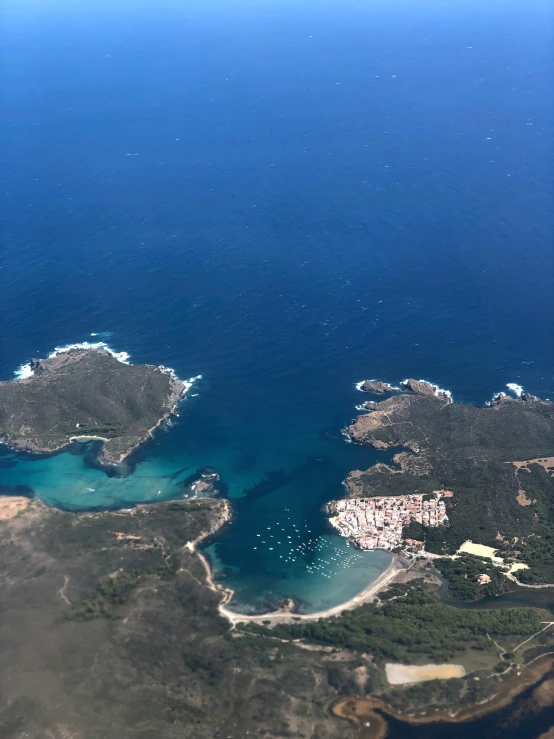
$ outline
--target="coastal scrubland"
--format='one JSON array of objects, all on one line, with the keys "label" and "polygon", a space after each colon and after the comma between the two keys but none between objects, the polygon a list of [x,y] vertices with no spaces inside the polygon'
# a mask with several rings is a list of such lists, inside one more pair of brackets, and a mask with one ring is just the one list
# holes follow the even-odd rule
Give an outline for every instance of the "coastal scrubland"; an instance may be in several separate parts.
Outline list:
[{"label": "coastal scrubland", "polygon": [[[184,739],[241,738],[249,732],[268,739],[312,737],[331,739],[354,737],[356,729],[331,715],[330,706],[340,696],[375,695],[401,710],[469,704],[491,696],[498,688],[497,662],[510,669],[511,653],[500,658],[498,643],[509,648],[529,639],[533,646],[547,643],[532,636],[541,629],[542,612],[531,609],[466,611],[439,603],[421,580],[392,585],[378,600],[329,619],[278,626],[270,630],[253,624],[233,626],[219,611],[223,593],[207,579],[205,566],[194,550],[198,542],[229,520],[229,502],[227,500],[176,501],[126,510],[79,514],[50,509],[35,500],[11,508],[0,522],[0,555],[3,596],[0,626],[0,725],[4,736],[50,737],[164,737]],[[392,661],[413,665],[454,661],[472,673],[461,679],[433,681],[423,686],[393,688],[387,684],[383,664]]]},{"label": "coastal scrubland", "polygon": [[[346,481],[346,488],[352,497],[413,494],[445,489],[452,491],[454,495],[446,499],[448,525],[430,529],[414,522],[404,528],[403,537],[424,541],[426,552],[452,556],[466,539],[492,547],[506,560],[528,564],[531,568],[518,570],[514,575],[524,583],[554,583],[554,539],[551,533],[554,523],[554,468],[551,455],[554,448],[554,404],[524,393],[518,400],[500,394],[488,408],[456,403],[432,393],[407,392],[379,402],[366,402],[367,412],[359,416],[347,430],[354,442],[370,445],[378,449],[398,449],[393,465],[377,464],[367,470],[352,471]],[[490,575],[494,581],[490,588],[482,588],[481,595],[498,594],[509,585],[500,577]],[[454,585],[455,568],[442,563],[443,573]],[[475,597],[476,590],[467,583],[465,599],[470,590]],[[460,578],[454,588],[462,595]]]},{"label": "coastal scrubland", "polygon": [[57,353],[46,360],[32,360],[33,375],[16,381],[0,382],[0,440],[19,450],[47,453],[56,451],[68,445],[74,437],[85,436],[99,437],[105,441],[101,453],[104,461],[117,463],[149,436],[151,432],[171,411],[186,387],[170,373],[152,365],[132,365],[121,362],[106,349],[77,349]]},{"label": "coastal scrubland", "polygon": [[354,673],[360,662],[359,655],[342,652],[340,659],[324,651],[310,651],[277,640],[233,632],[217,610],[222,595],[208,586],[204,566],[194,551],[194,541],[223,525],[228,515],[227,501],[217,500],[169,503],[101,513],[76,514],[50,509],[35,500],[10,510],[10,516],[0,520],[0,575],[2,591],[0,630],[0,733],[1,737],[122,739],[134,737],[189,739],[242,738],[249,733],[268,738],[317,736],[326,739],[353,738],[355,730],[329,714],[328,705],[336,697],[358,691]]},{"label": "coastal scrubland", "polygon": [[333,618],[300,624],[275,626],[270,633],[283,638],[303,638],[319,644],[344,648],[370,653],[376,660],[414,663],[435,662],[440,663],[450,661],[468,650],[483,651],[491,649],[491,637],[524,637],[540,631],[540,614],[539,610],[515,608],[477,611],[460,609],[437,601],[423,584],[414,581],[410,584],[393,586],[391,598],[388,593],[382,601],[365,604]]},{"label": "coastal scrubland", "polygon": [[[451,599],[458,601],[476,601],[484,597],[497,596],[514,589],[514,584],[506,576],[505,572],[489,560],[477,556],[465,554],[454,559],[450,558],[440,558],[433,561],[434,566],[448,582],[448,594]],[[480,578],[484,575],[488,578],[488,582],[481,582]]]}]

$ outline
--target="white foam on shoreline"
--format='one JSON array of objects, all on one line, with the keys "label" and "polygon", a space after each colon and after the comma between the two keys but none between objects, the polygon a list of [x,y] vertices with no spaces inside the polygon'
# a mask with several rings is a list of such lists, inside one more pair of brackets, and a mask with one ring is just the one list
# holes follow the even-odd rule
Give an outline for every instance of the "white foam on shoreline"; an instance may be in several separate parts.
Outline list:
[{"label": "white foam on shoreline", "polygon": [[[441,388],[436,384],[431,382],[424,379],[421,379],[417,381],[432,386],[435,396],[439,397],[448,398],[450,402],[453,402],[453,397],[451,391]],[[399,382],[401,386],[406,387],[409,381],[408,379]]]},{"label": "white foam on shoreline", "polygon": [[507,383],[506,387],[518,397],[518,398],[522,396],[524,390],[522,386],[515,383]]},{"label": "white foam on shoreline", "polygon": [[[371,380],[363,380],[359,382],[355,383],[355,387],[358,391],[365,392],[362,388],[366,381],[373,382],[380,382],[380,381],[373,379],[369,379]],[[390,389],[396,391],[400,391],[402,388],[399,386],[389,385]]]},{"label": "white foam on shoreline", "polygon": [[20,380],[29,379],[33,374],[30,363],[28,363],[20,366],[14,373],[16,380]]},{"label": "white foam on shoreline", "polygon": [[[101,349],[107,352],[113,357],[123,364],[130,364],[130,353],[123,351],[118,353],[110,347],[104,342],[86,342],[74,343],[59,347],[55,347],[54,351],[47,355],[48,359],[76,349],[95,350]],[[170,376],[175,380],[183,383],[185,387],[181,396],[185,396],[196,381],[202,379],[202,374],[185,380],[180,380],[177,375],[174,369],[159,364],[159,369],[164,373]],[[34,375],[30,362],[20,366],[14,373],[16,380],[28,379]],[[91,334],[92,337],[98,334]]]},{"label": "white foam on shoreline", "polygon": [[[185,385],[185,389],[183,391],[182,395],[187,394],[190,389],[198,380],[202,379],[202,375],[197,375],[199,376],[192,377],[187,380],[181,381]],[[176,378],[175,371],[171,369],[172,377]],[[159,367],[164,371],[168,368]]]},{"label": "white foam on shoreline", "polygon": [[509,396],[505,393],[501,391],[500,392],[494,393],[492,397],[491,401],[486,401],[485,404],[486,407],[490,407],[491,405],[497,401],[498,401],[503,398],[509,398]]},{"label": "white foam on shoreline", "polygon": [[130,355],[126,352],[117,352],[112,349],[104,342],[80,342],[59,347],[55,347],[54,351],[49,354],[47,358],[52,358],[60,354],[68,352],[77,349],[96,349],[94,350],[102,349],[106,351],[117,360],[125,364],[130,364]]},{"label": "white foam on shoreline", "polygon": [[[117,352],[112,349],[104,342],[81,342],[54,348],[56,349],[46,356],[49,359],[76,349],[102,349],[106,351],[117,360],[125,364],[130,364],[130,355],[126,352]],[[19,367],[14,373],[16,380],[28,379],[34,375],[29,362]]]},{"label": "white foam on shoreline", "polygon": [[[112,349],[104,342],[81,342],[58,347],[55,347],[54,351],[47,355],[48,359],[52,358],[61,354],[77,349],[102,349],[106,351],[117,360],[125,364],[130,364],[130,356],[128,352],[117,352]],[[29,363],[20,366],[14,373],[16,380],[27,379],[33,376],[33,372]]]},{"label": "white foam on shoreline", "polygon": [[344,438],[347,443],[352,443],[352,439],[348,433],[347,429],[345,428],[341,430],[341,434]]}]

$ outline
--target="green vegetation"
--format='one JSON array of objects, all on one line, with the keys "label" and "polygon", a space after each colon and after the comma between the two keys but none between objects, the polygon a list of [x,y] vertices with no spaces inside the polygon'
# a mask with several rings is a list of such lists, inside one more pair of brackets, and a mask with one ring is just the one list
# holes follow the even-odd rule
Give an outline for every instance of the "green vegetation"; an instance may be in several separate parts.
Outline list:
[{"label": "green vegetation", "polygon": [[[435,567],[445,578],[448,582],[448,594],[452,599],[460,601],[475,601],[485,596],[495,596],[514,589],[514,585],[506,577],[502,570],[492,564],[490,560],[469,554],[465,554],[456,559],[444,558],[434,560]],[[491,578],[491,582],[484,584],[479,583],[479,577],[483,574]]]},{"label": "green vegetation", "polygon": [[167,504],[167,510],[174,512],[183,512],[187,513],[193,511],[205,511],[212,510],[213,506],[209,501],[201,500],[193,500],[191,501],[173,501]]},{"label": "green vegetation", "polygon": [[377,598],[382,601],[387,601],[395,598],[399,598],[404,596],[413,588],[415,584],[422,584],[422,582],[414,581],[408,583],[393,583],[385,590],[378,593]]},{"label": "green vegetation", "polygon": [[[383,699],[398,710],[407,713],[413,713],[421,710],[421,706],[441,708],[457,705],[468,705],[478,703],[492,696],[498,690],[498,677],[491,677],[486,673],[459,678],[454,678],[446,680],[434,680],[404,687],[400,690],[392,690],[383,695]],[[474,680],[477,676],[480,680]],[[503,665],[504,670],[507,665]]]},{"label": "green vegetation", "polygon": [[[404,536],[424,541],[427,552],[441,555],[452,554],[467,540],[500,549],[502,558],[529,563],[531,571],[517,571],[517,578],[526,583],[554,583],[554,470],[535,462],[518,468],[512,462],[551,456],[554,446],[554,403],[540,400],[525,394],[521,400],[502,400],[488,409],[457,403],[447,404],[431,396],[404,394],[371,404],[372,412],[359,417],[348,431],[357,442],[398,449],[393,466],[375,465],[366,471],[353,473],[346,481],[351,495],[364,496],[429,493],[435,490],[451,490],[454,494],[445,501],[450,525],[427,528],[414,522],[404,528]],[[509,587],[500,574],[490,569],[492,585],[477,589],[468,560],[466,573],[456,572],[443,562],[443,569],[451,584],[451,593],[462,600],[473,600],[482,595],[499,594]],[[521,505],[520,490],[525,490],[526,505]]]},{"label": "green vegetation", "polygon": [[69,436],[101,436],[109,440],[103,443],[102,454],[105,460],[117,462],[121,455],[130,451],[148,436],[150,430],[165,417],[180,396],[184,385],[152,365],[131,365],[122,363],[108,353],[101,350],[75,349],[44,360],[35,360],[33,376],[26,382],[0,382],[0,437],[14,447],[46,452],[53,451],[67,446]]},{"label": "green vegetation", "polygon": [[548,582],[554,582],[554,534],[546,530],[540,535],[530,537],[520,545],[520,559],[529,565],[533,569],[529,570],[519,570],[515,573],[517,578],[523,583]]},{"label": "green vegetation", "polygon": [[[205,586],[206,572],[199,557],[185,545],[216,526],[225,511],[223,502],[212,500],[139,506],[131,510],[78,515],[49,508],[34,500],[28,514],[0,524],[0,556],[3,591],[0,641],[9,646],[0,653],[0,733],[3,737],[25,735],[30,739],[71,736],[111,739],[214,739],[228,737],[262,736],[266,739],[354,739],[355,733],[346,723],[330,717],[327,708],[336,697],[354,689],[353,672],[360,662],[354,654],[337,664],[324,652],[312,652],[265,637],[235,633],[218,613],[219,595]],[[382,686],[377,668],[367,665],[368,684]],[[28,700],[12,700],[11,696],[27,696]]]},{"label": "green vegetation", "polygon": [[121,572],[97,585],[93,595],[77,606],[72,606],[69,617],[81,620],[87,620],[101,617],[112,618],[116,616],[116,608],[126,603],[131,593],[147,575],[154,575],[163,579],[174,577],[178,569],[178,560],[174,555],[165,558],[159,564],[143,569],[137,569],[127,572]]},{"label": "green vegetation", "polygon": [[421,584],[416,584],[404,596],[380,603],[368,603],[354,610],[345,612],[340,616],[311,623],[276,626],[270,633],[276,636],[289,639],[301,638],[320,644],[370,653],[378,660],[389,660],[405,662],[418,662],[423,658],[438,662],[447,661],[469,649],[486,649],[490,647],[490,640],[487,635],[493,636],[531,635],[540,629],[538,612],[532,609],[513,608],[508,609],[473,611],[459,609],[436,601]]},{"label": "green vegetation", "polygon": [[[0,696],[29,695],[31,705],[0,700],[0,725],[5,726],[8,707],[13,726],[33,739],[55,734],[61,724],[73,735],[125,739],[140,736],[169,739],[208,739],[257,735],[270,739],[355,739],[351,726],[329,717],[328,706],[338,696],[370,693],[414,712],[430,705],[453,706],[485,698],[499,679],[479,672],[480,680],[438,681],[412,688],[390,689],[378,665],[388,659],[409,662],[442,661],[455,657],[489,671],[498,660],[498,651],[487,634],[508,649],[539,629],[540,612],[523,609],[480,611],[458,609],[437,602],[420,582],[394,585],[379,600],[326,622],[298,622],[270,630],[258,625],[232,630],[218,612],[219,595],[206,587],[203,563],[185,544],[212,529],[223,513],[223,501],[211,500],[139,506],[132,510],[76,515],[32,503],[31,513],[0,525],[0,549],[5,592],[0,630],[0,639],[10,647],[0,654]],[[306,650],[275,638],[303,639],[342,650]]]},{"label": "green vegetation", "polygon": [[80,423],[77,428],[76,425],[70,426],[63,424],[59,427],[60,432],[64,433],[71,436],[75,436],[79,435],[86,436],[98,436],[110,438],[114,438],[121,435],[124,431],[124,425],[117,423]]}]

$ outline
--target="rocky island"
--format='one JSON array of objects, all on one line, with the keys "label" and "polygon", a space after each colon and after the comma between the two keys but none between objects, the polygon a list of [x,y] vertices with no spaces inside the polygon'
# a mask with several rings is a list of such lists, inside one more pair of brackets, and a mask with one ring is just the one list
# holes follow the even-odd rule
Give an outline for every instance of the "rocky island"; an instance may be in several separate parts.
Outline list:
[{"label": "rocky island", "polygon": [[382,394],[389,393],[393,392],[394,388],[388,383],[376,380],[367,380],[359,384],[359,389],[364,392],[375,394]]},{"label": "rocky island", "polygon": [[108,348],[72,348],[55,352],[46,359],[31,360],[29,378],[0,382],[0,441],[14,449],[40,453],[51,453],[61,450],[77,438],[99,438],[102,442],[101,461],[117,465],[146,439],[173,411],[189,385],[179,380],[171,370],[151,365],[129,364],[122,362]]}]

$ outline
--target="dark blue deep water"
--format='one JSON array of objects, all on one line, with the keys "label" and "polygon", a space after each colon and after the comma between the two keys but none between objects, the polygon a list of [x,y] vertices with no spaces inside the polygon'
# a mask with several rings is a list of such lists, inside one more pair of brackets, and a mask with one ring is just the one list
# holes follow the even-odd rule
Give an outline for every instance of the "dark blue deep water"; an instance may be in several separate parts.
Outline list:
[{"label": "dark blue deep water", "polygon": [[[101,331],[112,348],[129,352],[133,361],[170,365],[183,377],[202,374],[174,427],[141,450],[135,473],[117,481],[87,467],[83,456],[66,454],[38,462],[14,456],[0,471],[0,486],[26,485],[50,503],[78,508],[127,504],[177,496],[177,482],[205,463],[217,467],[236,502],[235,521],[209,549],[216,567],[237,590],[237,605],[246,608],[280,595],[294,594],[308,610],[351,596],[388,564],[384,553],[357,558],[326,530],[321,505],[341,493],[341,481],[350,469],[371,464],[377,455],[345,443],[340,433],[362,398],[353,383],[368,376],[397,382],[407,376],[425,377],[452,391],[456,401],[483,403],[511,381],[541,396],[554,396],[554,264],[552,8],[542,0],[413,2],[403,0],[235,3],[105,2],[73,4],[8,0],[1,11],[0,234],[0,377],[10,379],[19,365],[60,345],[84,341]],[[289,542],[285,558],[268,538],[276,532]],[[315,576],[306,567],[316,560],[321,568]]]}]

